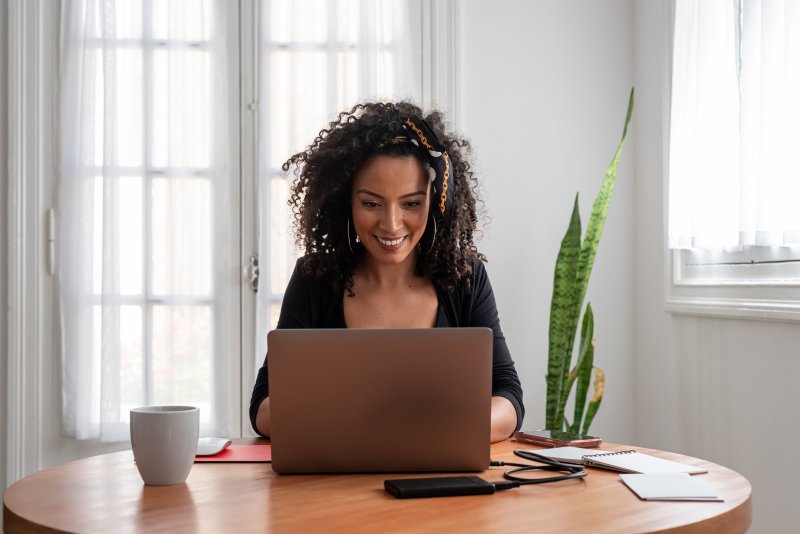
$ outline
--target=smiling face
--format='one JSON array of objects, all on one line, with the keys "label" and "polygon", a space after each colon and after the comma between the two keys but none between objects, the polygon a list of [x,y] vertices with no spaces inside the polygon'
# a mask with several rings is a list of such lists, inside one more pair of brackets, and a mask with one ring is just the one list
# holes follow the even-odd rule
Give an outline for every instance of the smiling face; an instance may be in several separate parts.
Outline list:
[{"label": "smiling face", "polygon": [[415,248],[424,232],[428,218],[430,185],[428,177],[419,161],[411,156],[388,156],[378,155],[368,160],[357,173],[353,181],[351,201],[354,228],[365,248],[368,261],[374,261],[380,264],[397,264],[414,261]]}]

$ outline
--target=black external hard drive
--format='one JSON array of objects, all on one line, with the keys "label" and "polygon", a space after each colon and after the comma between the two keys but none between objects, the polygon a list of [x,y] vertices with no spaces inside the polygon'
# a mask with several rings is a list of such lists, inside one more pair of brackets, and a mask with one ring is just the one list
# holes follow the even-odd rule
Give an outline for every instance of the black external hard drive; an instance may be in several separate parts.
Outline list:
[{"label": "black external hard drive", "polygon": [[413,498],[470,495],[493,494],[495,490],[495,485],[476,476],[455,476],[453,477],[445,477],[385,480],[384,487],[387,492],[398,498]]}]

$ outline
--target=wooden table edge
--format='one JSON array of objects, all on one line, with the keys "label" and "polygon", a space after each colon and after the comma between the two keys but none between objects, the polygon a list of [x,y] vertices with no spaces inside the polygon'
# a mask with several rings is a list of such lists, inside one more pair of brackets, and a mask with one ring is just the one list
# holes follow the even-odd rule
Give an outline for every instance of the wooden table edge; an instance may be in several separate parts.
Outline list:
[{"label": "wooden table edge", "polygon": [[[679,453],[635,447],[644,452],[666,453],[666,455],[690,458],[694,460],[719,466],[731,471],[747,482],[747,496],[745,500],[719,515],[707,518],[691,525],[682,525],[661,530],[651,531],[665,534],[683,532],[746,532],[752,525],[752,486],[748,480],[737,472],[718,464],[697,458],[687,457]],[[49,533],[70,532],[39,524],[19,514],[10,508],[7,502],[7,495],[14,485],[28,478],[24,477],[7,488],[3,497],[3,532],[40,533]],[[496,450],[491,454],[506,454],[517,448],[531,448],[530,445],[510,440],[496,444]],[[238,444],[268,444],[269,440],[262,438],[239,438],[232,441]],[[50,467],[55,468],[75,462],[87,460],[83,458]],[[609,447],[620,448],[630,448],[632,447],[612,444],[605,444]]]}]

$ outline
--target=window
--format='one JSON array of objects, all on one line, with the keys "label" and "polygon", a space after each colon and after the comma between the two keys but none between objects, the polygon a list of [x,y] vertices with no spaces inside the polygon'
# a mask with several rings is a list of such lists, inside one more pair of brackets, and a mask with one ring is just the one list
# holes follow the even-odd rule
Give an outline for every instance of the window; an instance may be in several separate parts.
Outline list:
[{"label": "window", "polygon": [[260,167],[258,184],[261,220],[259,258],[268,258],[262,265],[258,296],[257,342],[253,364],[255,370],[262,365],[266,350],[266,333],[277,324],[283,294],[298,255],[293,239],[292,214],[287,203],[291,178],[281,170],[282,164],[293,154],[304,149],[337,114],[363,100],[411,98],[419,102],[420,88],[419,65],[415,68],[412,59],[420,53],[411,27],[418,27],[419,9],[408,9],[412,4],[390,0],[341,0],[334,2],[326,0],[264,0],[261,4],[261,40],[259,50]]},{"label": "window", "polygon": [[[367,98],[421,98],[421,3],[386,0],[250,0],[236,3],[219,0],[79,0],[62,7],[62,56],[59,105],[60,161],[57,207],[64,391],[63,420],[65,434],[80,439],[127,440],[129,408],[146,404],[192,404],[200,407],[202,434],[235,435],[249,432],[243,404],[248,400],[255,370],[263,360],[267,330],[275,324],[283,291],[296,258],[287,201],[288,181],[280,166],[291,154],[304,148],[339,111]],[[261,273],[256,287],[256,264]]]},{"label": "window", "polygon": [[199,406],[202,432],[230,435],[238,431],[238,399],[224,393],[238,383],[238,363],[239,300],[229,274],[237,270],[238,189],[235,135],[235,102],[228,99],[236,72],[227,58],[235,41],[226,16],[211,0],[157,1],[129,0],[113,2],[84,1],[65,7],[64,63],[62,67],[61,133],[62,166],[59,189],[64,340],[64,431],[78,439],[127,440],[129,410],[137,405],[184,404]]},{"label": "window", "polygon": [[800,139],[800,43],[796,37],[800,29],[800,10],[791,2],[719,1],[675,0],[669,160],[669,246],[672,251],[672,276],[668,306],[675,311],[787,319],[800,318],[800,213],[792,201],[800,195],[800,180],[794,155]]}]

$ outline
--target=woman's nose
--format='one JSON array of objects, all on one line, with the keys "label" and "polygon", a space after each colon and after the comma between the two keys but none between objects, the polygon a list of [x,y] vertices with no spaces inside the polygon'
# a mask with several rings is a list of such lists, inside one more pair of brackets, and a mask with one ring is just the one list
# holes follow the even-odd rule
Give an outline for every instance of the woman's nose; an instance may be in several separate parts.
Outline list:
[{"label": "woman's nose", "polygon": [[386,210],[382,219],[382,229],[388,233],[392,233],[400,229],[403,224],[402,217],[402,213],[399,207],[389,206]]}]

